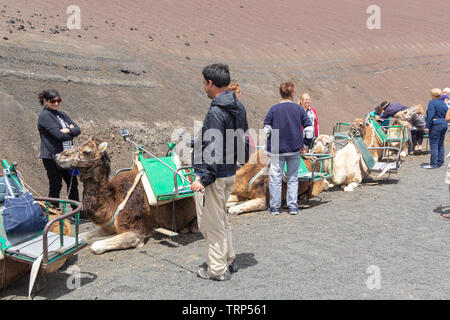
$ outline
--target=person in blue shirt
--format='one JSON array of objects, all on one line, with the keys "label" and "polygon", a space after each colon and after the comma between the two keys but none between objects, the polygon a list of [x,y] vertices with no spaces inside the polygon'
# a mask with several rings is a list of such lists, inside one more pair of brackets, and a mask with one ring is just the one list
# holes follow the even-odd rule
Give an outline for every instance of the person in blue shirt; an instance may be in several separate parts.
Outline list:
[{"label": "person in blue shirt", "polygon": [[430,163],[421,167],[425,169],[430,169],[437,168],[443,165],[445,153],[444,144],[445,136],[448,126],[445,119],[448,108],[444,101],[441,98],[442,94],[442,90],[438,88],[435,88],[430,91],[432,99],[428,105],[426,116],[426,126],[429,130],[429,138],[431,154]]},{"label": "person in blue shirt", "polygon": [[293,98],[295,94],[294,84],[291,82],[285,82],[280,85],[280,94],[282,98],[281,102],[271,107],[264,121],[264,130],[268,136],[266,153],[271,156],[270,163],[270,178],[269,182],[270,202],[270,210],[273,215],[278,215],[281,206],[282,190],[282,181],[283,171],[286,163],[287,171],[286,175],[287,185],[287,190],[286,199],[290,215],[296,215],[299,211],[297,202],[298,194],[298,171],[300,164],[300,153],[304,148],[304,142],[308,145],[312,142],[314,131],[312,124],[304,108],[293,102]]}]

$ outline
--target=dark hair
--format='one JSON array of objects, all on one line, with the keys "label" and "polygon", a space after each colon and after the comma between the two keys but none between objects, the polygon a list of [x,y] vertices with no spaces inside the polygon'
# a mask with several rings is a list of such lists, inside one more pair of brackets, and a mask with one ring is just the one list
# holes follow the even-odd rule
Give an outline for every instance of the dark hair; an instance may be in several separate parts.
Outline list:
[{"label": "dark hair", "polygon": [[280,90],[280,94],[283,99],[289,98],[293,97],[293,95],[295,88],[294,84],[291,82],[286,82],[281,84],[279,90]]},{"label": "dark hair", "polygon": [[52,90],[48,90],[42,91],[39,95],[39,101],[42,106],[44,103],[44,99],[49,100],[57,97],[61,97],[58,91],[51,89]]},{"label": "dark hair", "polygon": [[214,85],[219,88],[221,88],[229,85],[230,81],[230,73],[228,65],[222,64],[213,64],[208,66],[207,66],[203,69],[202,73],[205,80],[207,81],[211,80]]},{"label": "dark hair", "polygon": [[377,105],[375,108],[375,112],[378,114],[381,114],[383,111],[383,109],[381,105]]}]

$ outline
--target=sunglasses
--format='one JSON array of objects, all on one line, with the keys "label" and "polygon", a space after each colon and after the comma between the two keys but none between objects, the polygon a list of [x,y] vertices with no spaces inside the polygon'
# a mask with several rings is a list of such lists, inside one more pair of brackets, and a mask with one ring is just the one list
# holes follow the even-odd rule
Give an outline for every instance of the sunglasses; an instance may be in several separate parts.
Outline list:
[{"label": "sunglasses", "polygon": [[57,103],[61,103],[62,101],[62,99],[60,98],[57,99],[55,98],[48,100],[48,102],[53,104]]}]

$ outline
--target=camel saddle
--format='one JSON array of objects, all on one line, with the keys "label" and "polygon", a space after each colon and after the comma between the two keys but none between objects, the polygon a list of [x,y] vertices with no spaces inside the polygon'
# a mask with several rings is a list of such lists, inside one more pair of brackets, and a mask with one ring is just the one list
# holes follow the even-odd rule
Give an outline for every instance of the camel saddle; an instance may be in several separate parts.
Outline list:
[{"label": "camel saddle", "polygon": [[[143,152],[139,151],[135,160],[135,165],[140,173],[143,169],[144,174],[141,179],[148,199],[149,205],[156,206],[168,203],[185,198],[195,196],[194,192],[190,188],[190,184],[188,183],[162,163],[156,159],[150,158],[144,158]],[[173,156],[163,157],[157,158],[160,160],[187,179],[190,175],[193,179],[193,170],[189,168],[185,169],[177,167]]]}]

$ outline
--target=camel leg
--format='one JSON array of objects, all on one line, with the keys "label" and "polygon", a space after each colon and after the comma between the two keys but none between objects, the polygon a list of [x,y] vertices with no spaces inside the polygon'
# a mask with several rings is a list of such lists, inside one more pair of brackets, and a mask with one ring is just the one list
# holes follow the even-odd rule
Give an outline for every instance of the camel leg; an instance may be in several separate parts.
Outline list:
[{"label": "camel leg", "polygon": [[180,235],[181,234],[185,234],[189,233],[190,229],[189,230],[189,226],[187,226],[179,230]]},{"label": "camel leg", "polygon": [[350,183],[345,187],[342,189],[346,192],[353,192],[354,190],[358,185],[358,183],[356,182],[352,182]]},{"label": "camel leg", "polygon": [[87,242],[90,242],[91,239],[109,236],[115,232],[111,231],[108,231],[102,228],[96,228],[96,229],[86,232],[82,233],[79,235],[80,239],[81,239]]},{"label": "camel leg", "polygon": [[144,242],[144,236],[133,231],[127,231],[129,232],[122,233],[114,236],[107,239],[94,242],[90,248],[93,253],[97,254],[101,254],[107,251],[119,249],[125,249],[133,247],[141,247]]},{"label": "camel leg", "polygon": [[226,204],[226,208],[229,208],[243,203],[247,201],[239,201],[237,202],[227,202]]},{"label": "camel leg", "polygon": [[266,202],[264,198],[256,198],[258,199],[253,199],[245,202],[239,205],[229,208],[228,211],[231,214],[240,214],[246,212],[250,212],[264,210],[266,209]]},{"label": "camel leg", "polygon": [[327,180],[325,178],[324,183],[323,190],[327,191],[328,190],[333,187],[335,186]]},{"label": "camel leg", "polygon": [[189,228],[191,233],[197,233],[201,232],[199,231],[197,218],[193,218],[195,219],[190,223]]},{"label": "camel leg", "polygon": [[238,196],[234,195],[232,195],[228,198],[227,203],[232,202],[238,202],[239,200]]},{"label": "camel leg", "polygon": [[198,227],[197,218],[195,217],[188,225],[179,231],[180,234],[194,233],[198,233],[199,231]]}]

